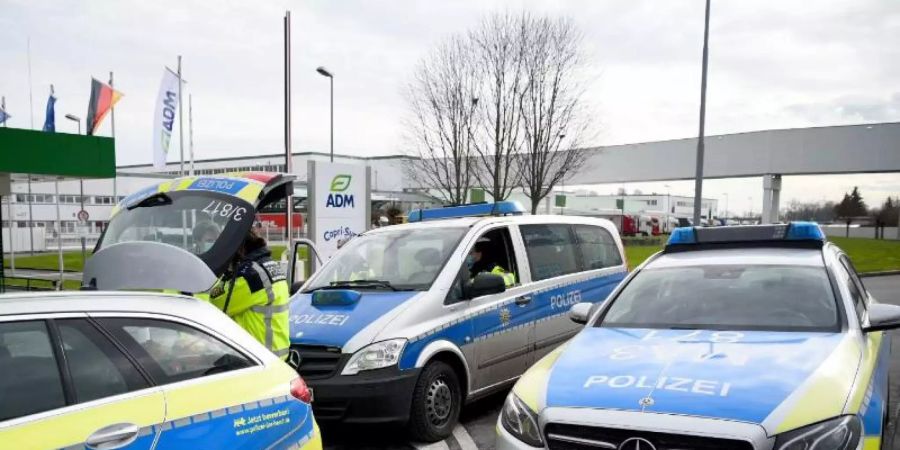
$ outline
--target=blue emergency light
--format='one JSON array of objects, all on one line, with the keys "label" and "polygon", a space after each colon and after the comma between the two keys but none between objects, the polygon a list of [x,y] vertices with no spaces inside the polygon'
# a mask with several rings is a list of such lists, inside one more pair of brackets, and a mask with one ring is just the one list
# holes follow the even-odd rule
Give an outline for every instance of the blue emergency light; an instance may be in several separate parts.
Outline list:
[{"label": "blue emergency light", "polygon": [[482,203],[427,209],[417,209],[410,211],[408,218],[408,222],[418,222],[422,221],[454,218],[488,216],[518,215],[522,215],[525,211],[523,207],[519,202],[513,201],[502,201],[494,203]]},{"label": "blue emergency light", "polygon": [[824,233],[817,223],[811,222],[791,222],[787,224],[758,225],[717,227],[687,227],[675,228],[672,232],[666,246],[676,246],[698,244],[748,243],[755,242],[786,242],[815,241],[823,244],[826,239]]}]

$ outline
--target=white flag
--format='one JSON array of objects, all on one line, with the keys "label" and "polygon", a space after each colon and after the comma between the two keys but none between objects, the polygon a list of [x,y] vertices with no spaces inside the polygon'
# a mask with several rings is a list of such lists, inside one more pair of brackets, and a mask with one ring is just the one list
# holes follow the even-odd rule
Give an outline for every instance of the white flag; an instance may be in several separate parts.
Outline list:
[{"label": "white flag", "polygon": [[179,79],[177,74],[166,67],[163,77],[156,105],[154,120],[154,166],[157,170],[165,168],[176,116],[179,100],[179,91],[178,87]]}]

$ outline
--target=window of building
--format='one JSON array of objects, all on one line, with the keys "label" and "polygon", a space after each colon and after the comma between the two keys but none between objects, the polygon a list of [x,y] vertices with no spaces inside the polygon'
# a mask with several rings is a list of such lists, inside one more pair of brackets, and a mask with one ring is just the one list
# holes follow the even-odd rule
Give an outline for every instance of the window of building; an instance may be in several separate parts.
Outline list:
[{"label": "window of building", "polygon": [[520,226],[529,258],[532,275],[532,279],[536,281],[577,272],[579,268],[578,254],[575,239],[570,226],[563,224],[538,224]]}]

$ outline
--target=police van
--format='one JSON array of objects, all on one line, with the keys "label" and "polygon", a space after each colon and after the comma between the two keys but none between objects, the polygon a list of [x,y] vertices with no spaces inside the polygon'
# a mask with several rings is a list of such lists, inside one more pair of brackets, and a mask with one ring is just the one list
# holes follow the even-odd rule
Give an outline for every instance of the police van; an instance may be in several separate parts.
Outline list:
[{"label": "police van", "polygon": [[569,216],[528,216],[515,201],[411,211],[408,223],[371,230],[352,238],[304,284],[291,300],[291,347],[301,358],[299,372],[313,391],[316,420],[355,423],[407,423],[415,440],[437,441],[451,434],[463,404],[509,386],[534,362],[573,336],[581,328],[566,317],[569,307],[580,302],[601,303],[626,275],[627,267],[617,230],[609,220]]}]

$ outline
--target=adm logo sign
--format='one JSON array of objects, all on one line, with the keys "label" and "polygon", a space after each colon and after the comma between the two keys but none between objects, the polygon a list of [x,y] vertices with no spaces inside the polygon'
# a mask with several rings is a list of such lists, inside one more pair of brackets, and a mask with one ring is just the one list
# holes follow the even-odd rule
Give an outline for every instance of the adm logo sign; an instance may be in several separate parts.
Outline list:
[{"label": "adm logo sign", "polygon": [[176,113],[176,109],[178,101],[177,94],[172,91],[166,91],[163,98],[162,121],[161,140],[164,151],[168,152],[171,135],[173,130],[174,120]]},{"label": "adm logo sign", "polygon": [[326,207],[335,208],[354,208],[354,196],[345,192],[349,188],[352,177],[347,174],[339,174],[332,179],[330,186],[330,191],[326,200]]}]

